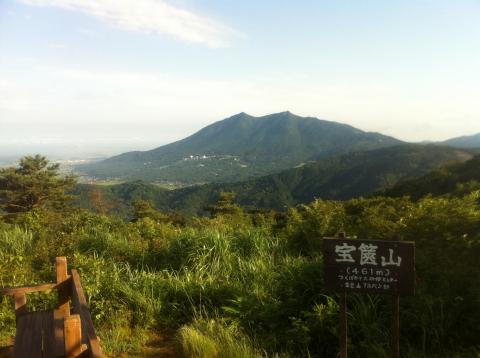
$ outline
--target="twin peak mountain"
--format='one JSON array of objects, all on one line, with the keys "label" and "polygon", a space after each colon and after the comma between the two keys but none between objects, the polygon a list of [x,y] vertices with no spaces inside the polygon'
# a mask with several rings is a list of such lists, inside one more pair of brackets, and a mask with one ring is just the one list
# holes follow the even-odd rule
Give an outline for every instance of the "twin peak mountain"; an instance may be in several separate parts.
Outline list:
[{"label": "twin peak mountain", "polygon": [[270,174],[342,154],[388,147],[403,144],[404,142],[382,134],[363,131],[348,125],[309,117],[301,117],[288,112],[284,112],[258,117],[251,116],[243,112],[214,123],[179,141],[147,151],[128,152],[96,163],[83,166],[79,169],[88,175],[99,178],[119,178],[125,180],[140,180],[160,182],[176,182],[184,184],[192,184],[210,182],[225,182],[238,181]]}]

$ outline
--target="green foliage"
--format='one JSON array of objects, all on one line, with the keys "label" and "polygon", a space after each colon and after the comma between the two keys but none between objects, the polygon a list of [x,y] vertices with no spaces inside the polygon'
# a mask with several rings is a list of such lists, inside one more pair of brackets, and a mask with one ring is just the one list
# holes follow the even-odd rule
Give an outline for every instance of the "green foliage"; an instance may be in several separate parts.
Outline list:
[{"label": "green foliage", "polygon": [[[125,183],[103,188],[104,195],[126,207],[133,201],[140,198],[152,202],[155,207],[166,212],[176,210],[189,215],[202,214],[214,205],[223,193],[234,193],[236,204],[246,207],[273,209],[282,211],[297,204],[307,204],[318,198],[333,200],[344,200],[362,196],[368,196],[381,189],[389,187],[404,180],[421,176],[447,163],[465,160],[470,154],[448,147],[413,145],[401,145],[361,152],[355,152],[314,162],[310,162],[302,166],[259,178],[235,183],[214,183],[173,190],[164,190],[153,184],[138,182]],[[95,207],[87,203],[90,191],[83,189],[82,194],[83,207]],[[458,189],[465,192],[468,188]]]},{"label": "green foliage", "polygon": [[17,226],[3,225],[0,232],[0,283],[2,286],[6,286],[18,284],[31,277],[28,262],[33,253],[33,237],[32,233]]},{"label": "green foliage", "polygon": [[[58,211],[43,209],[33,209],[14,224],[0,224],[0,282],[2,286],[18,285],[52,281],[54,256],[67,255],[70,265],[78,268],[88,298],[89,308],[106,352],[111,355],[140,354],[151,332],[177,331],[178,340],[185,356],[226,357],[334,357],[338,351],[338,313],[337,296],[324,288],[321,238],[345,231],[350,237],[383,239],[412,240],[416,243],[417,294],[401,300],[402,354],[407,357],[474,357],[479,354],[480,316],[480,270],[478,264],[480,253],[480,216],[479,197],[476,193],[461,197],[427,197],[415,202],[405,198],[381,198],[356,199],[344,202],[320,200],[294,208],[280,215],[241,208],[234,204],[232,194],[224,194],[217,203],[215,217],[196,217],[181,225],[170,220],[156,219],[158,212],[148,205],[140,205],[134,221],[81,210]],[[349,352],[352,357],[384,357],[389,355],[390,325],[390,304],[388,298],[375,295],[352,295],[348,297],[350,335]],[[14,332],[14,319],[11,301],[2,299],[0,309],[1,340]],[[29,297],[34,307],[43,308],[55,302],[48,296]]]},{"label": "green foliage", "polygon": [[291,209],[288,218],[287,224],[285,230],[287,236],[290,240],[290,246],[305,253],[319,251],[320,247],[321,238],[334,236],[345,229],[345,208],[341,202],[315,200],[311,205],[302,205],[297,208]]},{"label": "green foliage", "polygon": [[163,214],[158,211],[153,207],[151,202],[144,200],[139,199],[132,202],[133,210],[133,215],[132,220],[133,222],[137,221],[141,219],[148,218],[156,222],[168,222],[169,220],[168,216]]},{"label": "green foliage", "polygon": [[219,194],[219,198],[216,204],[208,206],[206,209],[210,214],[213,218],[223,215],[230,215],[237,216],[241,213],[241,209],[238,205],[234,204],[234,199],[235,201],[236,194],[232,192],[225,192],[221,191]]},{"label": "green foliage", "polygon": [[463,163],[457,163],[446,166],[431,172],[422,177],[405,181],[400,183],[392,188],[384,191],[383,194],[392,197],[409,196],[416,200],[430,194],[438,196],[441,195],[447,195],[462,196],[471,192],[480,190],[480,155],[478,155]]},{"label": "green foliage", "polygon": [[59,164],[50,164],[46,158],[39,155],[35,156],[27,156],[21,159],[18,168],[12,167],[0,169],[0,209],[11,215],[28,212],[34,209],[39,208],[60,209],[65,207],[65,204],[72,198],[65,193],[72,188],[75,182],[74,177],[69,176],[61,178],[58,174]]},{"label": "green foliage", "polygon": [[8,342],[15,334],[15,321],[16,321],[15,317],[14,310],[11,309],[13,304],[9,298],[5,297],[1,297],[0,300],[0,346],[2,342]]},{"label": "green foliage", "polygon": [[[409,336],[409,343],[421,348],[425,356],[432,351],[441,356],[448,356],[450,350],[462,341],[468,347],[474,346],[480,319],[480,308],[479,304],[480,290],[476,282],[480,282],[480,271],[476,262],[480,256],[480,211],[478,203],[479,195],[474,193],[462,198],[426,198],[414,203],[406,199],[392,199],[378,198],[353,200],[340,205],[344,207],[345,212],[340,214],[338,218],[343,218],[346,232],[352,236],[361,238],[398,239],[412,240],[416,242],[416,268],[419,279],[417,297],[404,300],[403,321],[402,327],[405,335]],[[291,218],[293,227],[311,228],[319,228],[322,233],[336,230],[339,226],[334,222],[325,229],[316,220],[317,216],[309,211],[325,205],[316,201],[305,210],[295,211]],[[313,234],[295,230],[290,237],[300,243]],[[363,329],[372,325],[362,324]],[[373,349],[370,343],[368,350]],[[312,249],[307,244],[306,249]]]},{"label": "green foliage", "polygon": [[217,320],[212,320],[200,319],[194,321],[191,325],[187,325],[180,328],[179,333],[179,339],[186,357],[197,358],[245,358],[264,357],[264,354],[254,347],[247,336],[240,331],[235,325],[229,325]]}]

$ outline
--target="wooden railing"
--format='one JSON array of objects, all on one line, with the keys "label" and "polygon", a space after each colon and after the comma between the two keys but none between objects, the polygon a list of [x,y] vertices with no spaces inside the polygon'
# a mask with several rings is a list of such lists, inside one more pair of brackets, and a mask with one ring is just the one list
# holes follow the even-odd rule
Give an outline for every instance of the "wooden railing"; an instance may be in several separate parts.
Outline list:
[{"label": "wooden railing", "polygon": [[72,292],[73,311],[79,315],[82,327],[82,331],[84,336],[84,340],[91,351],[90,357],[94,357],[96,358],[102,356],[101,349],[99,343],[88,308],[86,299],[81,285],[80,278],[76,270],[72,268],[71,273],[71,278],[72,280],[71,284],[72,288],[71,292]]},{"label": "wooden railing", "polygon": [[[13,353],[13,357],[90,357],[99,358],[103,356],[88,308],[87,303],[78,273],[74,268],[68,275],[67,268],[67,261],[65,257],[56,257],[56,283],[50,283],[28,286],[0,288],[0,295],[10,295],[14,297],[17,328]],[[58,290],[58,303],[54,310],[48,311],[28,312],[26,304],[28,293],[45,291]]]}]

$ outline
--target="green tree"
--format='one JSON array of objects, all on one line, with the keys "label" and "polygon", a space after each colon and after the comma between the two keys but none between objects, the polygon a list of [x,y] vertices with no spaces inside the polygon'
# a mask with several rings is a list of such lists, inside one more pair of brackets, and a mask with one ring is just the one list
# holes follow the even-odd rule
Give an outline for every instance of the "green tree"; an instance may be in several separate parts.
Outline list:
[{"label": "green tree", "polygon": [[132,202],[133,210],[133,215],[132,222],[135,222],[141,219],[145,218],[149,218],[157,222],[168,222],[169,220],[168,216],[155,209],[151,201],[140,199],[138,199]]},{"label": "green tree", "polygon": [[15,216],[16,214],[28,212],[34,209],[40,208],[57,209],[63,209],[73,197],[67,193],[75,186],[76,181],[74,176],[59,176],[59,164],[51,164],[45,157],[38,155],[34,156],[26,156],[21,159],[18,167],[9,167],[0,170],[0,210],[4,212],[8,216]]},{"label": "green tree", "polygon": [[206,211],[210,213],[211,217],[213,218],[217,217],[221,215],[237,215],[241,213],[242,209],[237,205],[234,202],[236,195],[234,192],[228,192],[220,191],[218,200],[216,204],[210,205],[206,207]]}]

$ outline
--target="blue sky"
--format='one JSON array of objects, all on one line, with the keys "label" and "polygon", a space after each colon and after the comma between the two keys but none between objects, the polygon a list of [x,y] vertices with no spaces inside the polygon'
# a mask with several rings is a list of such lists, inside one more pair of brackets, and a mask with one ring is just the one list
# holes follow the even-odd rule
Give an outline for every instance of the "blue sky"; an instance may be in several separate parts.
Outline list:
[{"label": "blue sky", "polygon": [[136,145],[162,144],[188,135],[208,124],[242,111],[255,115],[260,115],[287,110],[300,115],[317,117],[347,123],[364,130],[377,131],[411,141],[444,139],[455,136],[480,132],[480,0],[475,0],[323,1],[145,0],[0,0],[0,143],[34,141],[42,142],[130,142]]}]

